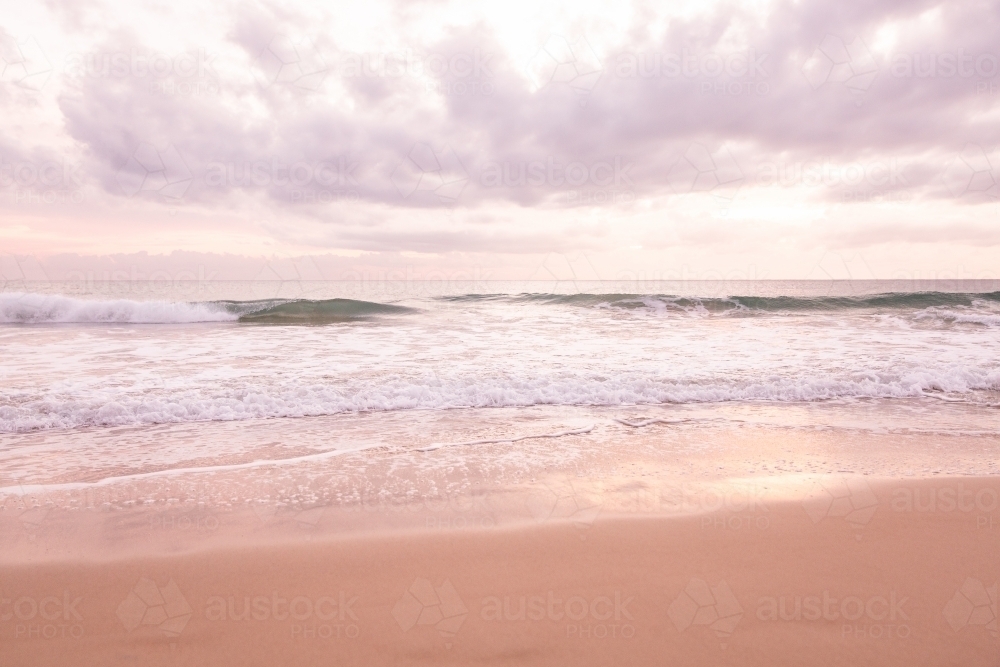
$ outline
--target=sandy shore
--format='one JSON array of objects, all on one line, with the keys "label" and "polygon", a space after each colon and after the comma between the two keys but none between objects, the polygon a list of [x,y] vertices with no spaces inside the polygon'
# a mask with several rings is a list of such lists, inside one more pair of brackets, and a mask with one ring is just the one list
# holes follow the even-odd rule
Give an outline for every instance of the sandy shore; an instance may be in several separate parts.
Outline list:
[{"label": "sandy shore", "polygon": [[[484,525],[474,506],[411,509],[423,527],[339,534],[343,510],[329,510],[312,525],[301,519],[264,522],[252,511],[232,513],[209,541],[190,538],[213,523],[193,515],[150,521],[140,508],[112,522],[96,513],[74,515],[75,532],[54,516],[45,530],[63,533],[81,552],[53,554],[34,549],[52,536],[31,534],[3,555],[0,575],[0,631],[3,665],[116,665],[488,664],[887,665],[914,664],[995,665],[998,647],[997,582],[1000,578],[1000,480],[993,478],[886,479],[829,477],[819,486],[762,478],[751,484],[726,483],[659,494],[656,503],[628,512],[585,492],[555,501],[573,506],[538,520],[515,520]],[[132,550],[113,548],[112,532],[124,531]],[[80,537],[102,531],[103,552]]]}]

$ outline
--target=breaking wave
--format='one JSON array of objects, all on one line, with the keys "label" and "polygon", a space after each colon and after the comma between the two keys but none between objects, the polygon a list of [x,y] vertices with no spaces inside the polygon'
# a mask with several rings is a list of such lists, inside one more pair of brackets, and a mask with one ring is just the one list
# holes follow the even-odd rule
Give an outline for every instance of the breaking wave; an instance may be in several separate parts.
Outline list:
[{"label": "breaking wave", "polygon": [[358,378],[345,384],[292,381],[274,386],[257,382],[230,388],[194,387],[169,391],[139,393],[109,389],[65,395],[32,396],[0,393],[0,432],[17,432],[41,429],[314,416],[385,411],[517,407],[544,405],[625,406],[698,403],[759,402],[787,403],[868,399],[930,399],[986,405],[1000,388],[1000,369],[959,367],[910,371],[888,376],[854,373],[837,378],[816,374],[747,381],[684,381],[623,371],[606,377],[582,372],[570,375],[519,375],[488,377],[476,374],[460,374],[435,380],[413,377]]},{"label": "breaking wave", "polygon": [[894,292],[861,296],[815,297],[777,296],[734,296],[709,298],[668,295],[575,293],[571,294],[529,293],[517,295],[489,294],[475,294],[441,297],[445,301],[496,301],[503,300],[515,302],[635,309],[652,309],[701,310],[708,313],[726,313],[735,311],[767,313],[872,309],[915,309],[961,307],[995,304],[1000,305],[1000,292],[981,293],[914,292]]},{"label": "breaking wave", "polygon": [[0,293],[0,324],[90,323],[164,324],[169,323],[236,322],[266,324],[320,324],[368,319],[375,316],[408,313],[413,309],[400,306],[347,299],[308,300],[304,299],[289,300],[279,299],[248,301],[175,302],[171,301],[93,300],[65,296],[27,293]]}]

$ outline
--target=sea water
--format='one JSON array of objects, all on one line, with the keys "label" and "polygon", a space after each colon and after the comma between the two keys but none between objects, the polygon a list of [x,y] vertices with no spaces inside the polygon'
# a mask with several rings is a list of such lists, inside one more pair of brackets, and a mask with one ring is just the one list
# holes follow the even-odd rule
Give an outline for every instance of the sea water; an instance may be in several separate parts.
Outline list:
[{"label": "sea water", "polygon": [[[609,282],[349,283],[296,281],[268,283],[20,283],[0,291],[0,455],[10,476],[27,482],[42,473],[29,453],[41,447],[60,454],[46,459],[46,469],[123,469],[140,472],[164,468],[221,465],[262,441],[246,433],[286,434],[301,445],[295,456],[375,445],[440,445],[442,441],[510,440],[533,434],[570,432],[607,419],[725,420],[795,427],[993,434],[1000,426],[1000,288],[991,281],[935,282],[815,282],[675,283]],[[420,438],[425,423],[443,411],[462,411],[468,422],[510,423],[507,429]],[[213,425],[238,422],[244,436],[200,438]],[[317,431],[310,420],[336,418]],[[365,435],[350,424],[364,418]]]}]

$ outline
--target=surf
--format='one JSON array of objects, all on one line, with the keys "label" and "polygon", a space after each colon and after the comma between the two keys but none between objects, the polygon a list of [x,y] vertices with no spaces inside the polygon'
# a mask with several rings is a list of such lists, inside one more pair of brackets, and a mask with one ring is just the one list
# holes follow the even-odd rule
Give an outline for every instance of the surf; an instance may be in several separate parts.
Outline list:
[{"label": "surf", "polygon": [[370,319],[379,316],[405,314],[415,309],[395,305],[349,299],[310,300],[306,299],[278,299],[247,301],[209,301],[203,302],[111,300],[81,299],[69,296],[28,293],[0,293],[0,324],[93,324],[106,323],[129,324],[163,324],[229,322],[260,324],[323,324]]}]

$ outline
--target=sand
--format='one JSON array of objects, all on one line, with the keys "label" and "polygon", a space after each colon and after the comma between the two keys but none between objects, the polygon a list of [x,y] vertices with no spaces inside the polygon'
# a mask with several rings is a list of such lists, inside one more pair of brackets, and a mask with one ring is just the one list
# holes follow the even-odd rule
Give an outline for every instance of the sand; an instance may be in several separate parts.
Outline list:
[{"label": "sand", "polygon": [[[660,468],[648,459],[596,456],[587,459],[588,473],[535,469],[531,485],[480,472],[473,485],[456,494],[389,496],[305,507],[244,502],[231,505],[97,502],[83,494],[74,508],[7,497],[0,522],[0,665],[120,665],[488,664],[533,665],[997,665],[997,584],[1000,579],[1000,478],[985,476],[810,473],[707,474],[706,470],[737,467],[731,455],[716,449],[704,452],[698,474]],[[964,451],[993,451],[995,440],[967,438]],[[254,485],[259,479],[215,479],[212,488]],[[390,475],[371,456],[360,475]],[[781,444],[789,436],[769,431],[753,436]],[[871,436],[889,452],[901,444],[887,436]],[[463,453],[464,458],[491,458],[491,449]],[[814,454],[820,443],[842,436],[811,435]]]}]

